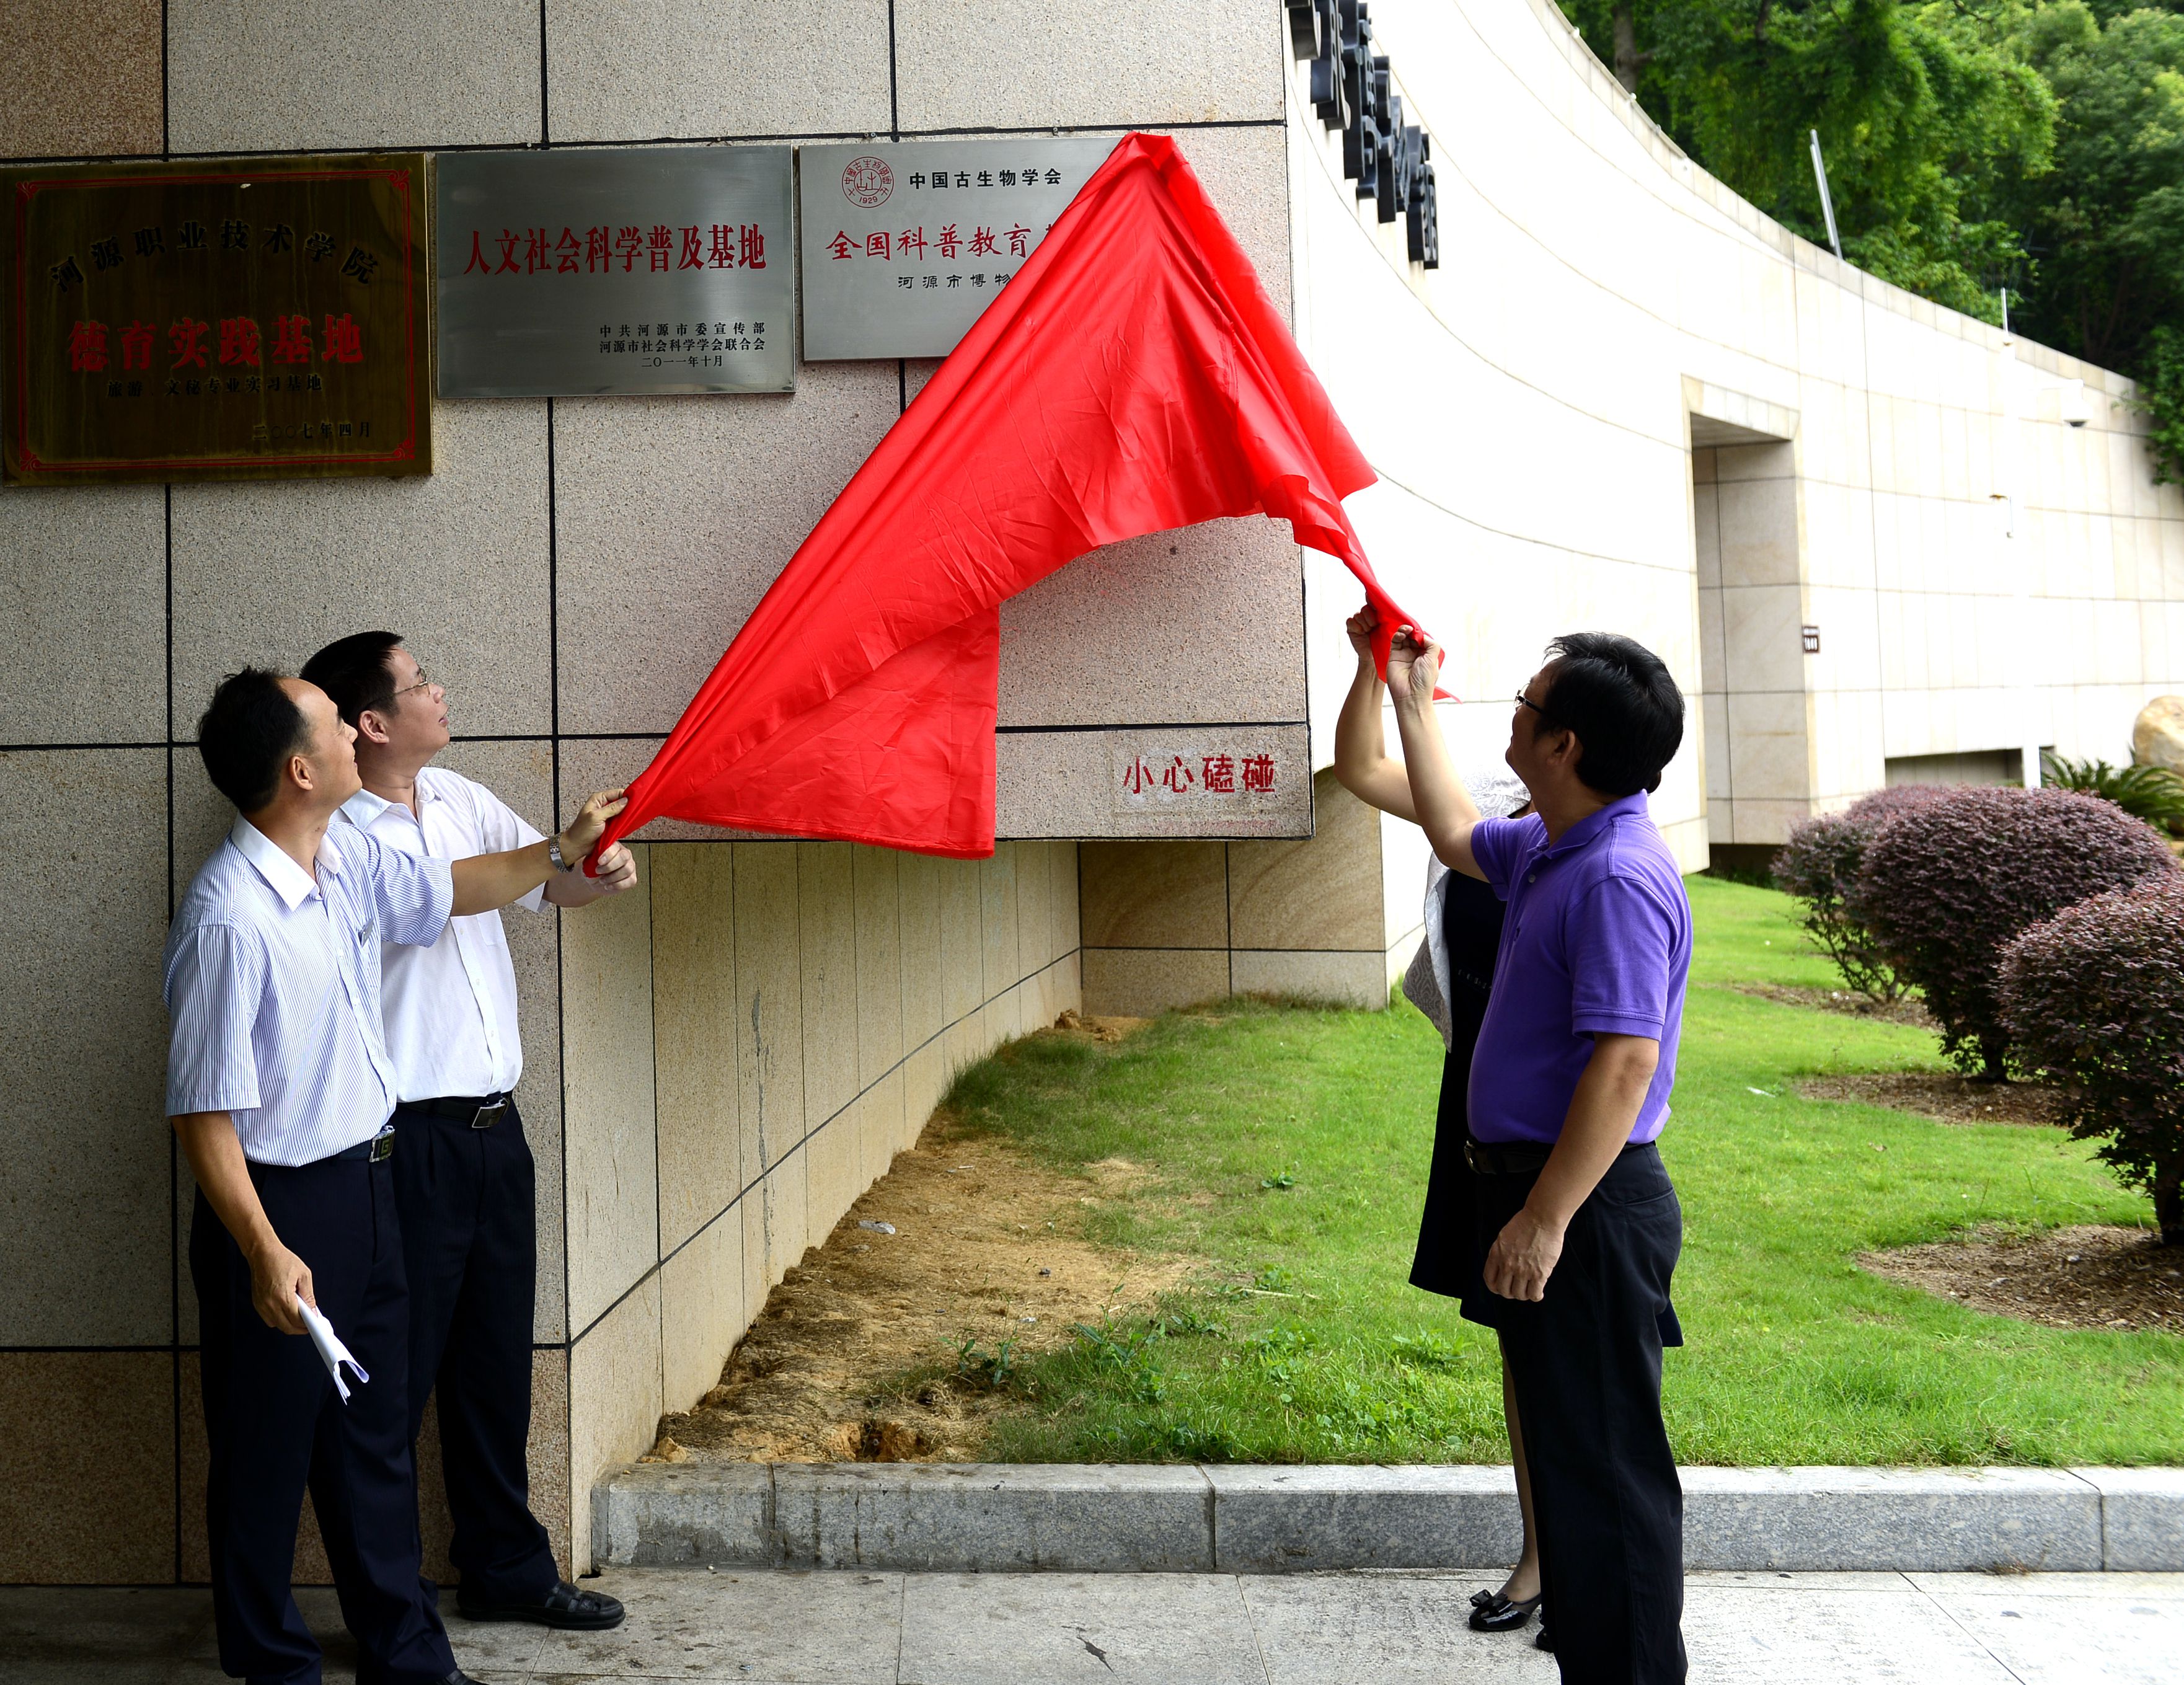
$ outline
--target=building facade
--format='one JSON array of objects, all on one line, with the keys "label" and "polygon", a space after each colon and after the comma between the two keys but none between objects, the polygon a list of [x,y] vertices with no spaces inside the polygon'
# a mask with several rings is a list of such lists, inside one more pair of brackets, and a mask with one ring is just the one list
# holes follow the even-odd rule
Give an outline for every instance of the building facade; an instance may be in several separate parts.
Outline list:
[{"label": "building facade", "polygon": [[[1380,0],[1373,20],[1410,121],[1431,137],[1441,260],[1428,271],[1355,189],[1277,0],[1041,6],[1030,0],[668,0],[640,15],[593,0],[393,0],[371,22],[294,0],[26,0],[0,14],[0,162],[313,151],[705,144],[1156,129],[1178,137],[1383,479],[1351,505],[1381,577],[1450,648],[1451,728],[1474,762],[1496,758],[1513,692],[1556,631],[1605,624],[1658,650],[1691,695],[1695,725],[1654,809],[1690,868],[1897,777],[2014,773],[2026,741],[2118,757],[2142,702],[2184,686],[2184,498],[2155,485],[2125,383],[1878,284],[1772,225],[1696,169],[1647,123],[1545,0]],[[538,821],[641,767],[766,584],[930,372],[930,363],[827,362],[782,396],[442,401],[436,473],[406,480],[0,490],[0,621],[13,661],[0,694],[0,810],[25,882],[0,915],[13,985],[0,1008],[11,1152],[0,1164],[0,1580],[146,1584],[204,1576],[187,1180],[161,1118],[164,1036],[157,967],[168,911],[226,823],[190,739],[217,677],[248,660],[292,667],[326,638],[372,625],[402,631],[452,693],[454,764]],[[1287,990],[1377,1005],[1416,935],[1423,850],[1345,797],[1325,773],[1355,587],[1268,522],[1247,519],[1139,540],[1075,562],[1004,610],[998,851],[981,863],[652,828],[641,844],[642,890],[576,914],[508,915],[524,996],[524,1107],[541,1169],[534,1489],[571,1565],[589,1563],[588,1491],[709,1386],[773,1281],[915,1135],[956,1068],[1072,1006],[1141,1011],[1232,991]],[[1110,789],[1117,757],[1220,732],[1255,734],[1296,772],[1281,837],[1231,838],[1174,812],[1122,810]],[[2081,428],[2061,417],[2067,380],[2092,399]]]}]

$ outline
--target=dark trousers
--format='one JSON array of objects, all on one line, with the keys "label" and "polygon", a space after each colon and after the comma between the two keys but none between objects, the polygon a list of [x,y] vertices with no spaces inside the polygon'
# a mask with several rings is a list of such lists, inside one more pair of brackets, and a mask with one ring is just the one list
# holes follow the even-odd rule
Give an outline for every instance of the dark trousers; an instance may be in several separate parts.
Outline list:
[{"label": "dark trousers", "polygon": [[[1498,1301],[1496,1320],[1515,1389],[1529,1463],[1540,1549],[1545,1604],[1564,1685],[1677,1685],[1687,1677],[1680,1623],[1683,1597],[1682,1492],[1661,1414],[1662,1325],[1681,1238],[1680,1206],[1657,1151],[1650,1147],[1624,1152],[1574,1217],[1540,1303]],[[1488,1241],[1529,1196],[1535,1175],[1480,1176]]]},{"label": "dark trousers", "polygon": [[311,1269],[315,1301],[370,1378],[343,1403],[309,1339],[268,1328],[253,1307],[249,1266],[200,1191],[194,1207],[189,1261],[199,1304],[203,1393],[209,1454],[207,1519],[220,1660],[226,1672],[253,1681],[312,1685],[320,1678],[320,1652],[299,1614],[290,1587],[303,1495],[309,1489],[346,1623],[360,1646],[359,1685],[419,1685],[440,1680],[455,1666],[436,1607],[434,1587],[421,1576],[406,1377],[409,1310],[391,1159],[332,1158],[296,1169],[251,1164],[251,1175],[273,1230]]},{"label": "dark trousers", "polygon": [[534,1163],[513,1101],[488,1130],[404,1106],[393,1114],[401,1147],[393,1160],[410,1284],[410,1434],[414,1442],[429,1393],[436,1398],[444,1483],[454,1530],[450,1553],[466,1599],[495,1603],[536,1601],[552,1589],[559,1577],[548,1534],[529,1509],[526,1452],[531,1417],[536,1263]]}]

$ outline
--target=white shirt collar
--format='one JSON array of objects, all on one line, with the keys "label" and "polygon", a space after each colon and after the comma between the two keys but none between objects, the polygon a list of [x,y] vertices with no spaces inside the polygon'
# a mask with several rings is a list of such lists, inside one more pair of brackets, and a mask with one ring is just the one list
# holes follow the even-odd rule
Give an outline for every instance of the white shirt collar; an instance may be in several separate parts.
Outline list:
[{"label": "white shirt collar", "polygon": [[[421,823],[421,815],[412,814],[405,806],[387,801],[366,788],[362,788],[344,803],[342,812],[360,829],[369,829],[383,815],[393,810]],[[426,775],[432,769],[421,769],[415,786],[420,805],[443,800],[440,791],[432,787]]]},{"label": "white shirt collar", "polygon": [[360,829],[368,829],[374,822],[395,805],[366,789],[361,788],[343,805],[342,813]]},{"label": "white shirt collar", "polygon": [[[247,819],[238,815],[228,840],[281,899],[291,912],[318,891],[318,880]],[[318,849],[317,862],[337,877],[342,869],[342,857],[330,829]]]}]

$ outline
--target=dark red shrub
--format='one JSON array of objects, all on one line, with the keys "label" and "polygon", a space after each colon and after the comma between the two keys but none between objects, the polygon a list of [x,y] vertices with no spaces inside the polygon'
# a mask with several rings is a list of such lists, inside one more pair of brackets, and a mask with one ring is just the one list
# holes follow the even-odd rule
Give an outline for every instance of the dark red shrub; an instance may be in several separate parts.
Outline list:
[{"label": "dark red shrub", "polygon": [[1772,864],[1776,884],[1802,903],[1802,927],[1836,964],[1848,987],[1884,1005],[1900,998],[1907,988],[1873,943],[1870,935],[1849,914],[1846,903],[1867,845],[1883,823],[1947,792],[1944,786],[1921,784],[1887,788],[1869,794],[1840,812],[1814,817],[1796,824]]},{"label": "dark red shrub", "polygon": [[1870,840],[1847,901],[1847,913],[1866,929],[1889,963],[1921,993],[1942,1028],[1943,1050],[1965,1069],[2002,1078],[2011,1040],[1995,996],[1996,973],[2002,946],[2020,932],[2089,896],[2177,870],[2176,862],[2151,828],[2098,797],[2069,790],[1959,786],[1893,817]]},{"label": "dark red shrub", "polygon": [[2171,872],[2131,888],[2094,896],[2023,933],[2003,949],[1997,978],[2002,1013],[2020,1060],[2067,1085],[2067,1119],[2074,1135],[2102,1141],[2098,1154],[2128,1183],[2150,1191],[2164,1242],[2184,1246],[2184,872]]}]

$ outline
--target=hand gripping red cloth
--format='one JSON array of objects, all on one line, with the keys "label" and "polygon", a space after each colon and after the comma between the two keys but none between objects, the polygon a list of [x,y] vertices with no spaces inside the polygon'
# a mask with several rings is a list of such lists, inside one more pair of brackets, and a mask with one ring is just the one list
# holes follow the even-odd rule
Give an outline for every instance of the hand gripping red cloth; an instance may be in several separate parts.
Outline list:
[{"label": "hand gripping red cloth", "polygon": [[1340,500],[1374,479],[1238,246],[1172,140],[1134,133],[1123,140],[835,500],[754,611],[606,830],[601,848],[659,816],[718,826],[861,842],[963,858],[990,855],[993,845],[1000,603],[1073,559],[1112,542],[1219,517],[1262,512],[1289,521],[1298,540],[1344,561],[1379,613],[1380,665],[1401,613],[1379,586]]}]

